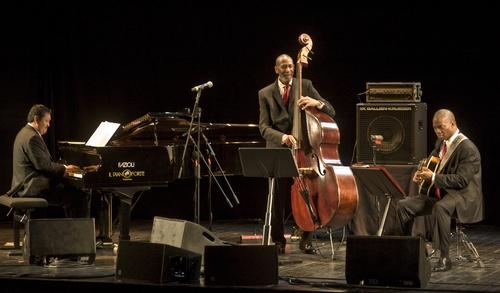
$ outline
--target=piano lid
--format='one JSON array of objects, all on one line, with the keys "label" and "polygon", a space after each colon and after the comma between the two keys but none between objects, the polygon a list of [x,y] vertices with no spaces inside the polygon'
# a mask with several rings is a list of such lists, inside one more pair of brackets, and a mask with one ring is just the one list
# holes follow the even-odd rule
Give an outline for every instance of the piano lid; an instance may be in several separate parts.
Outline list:
[{"label": "piano lid", "polygon": [[150,137],[153,133],[156,124],[156,132],[166,133],[177,132],[183,132],[187,130],[189,126],[189,122],[190,114],[187,112],[149,112],[144,115],[125,124],[117,131],[111,140],[115,141],[135,136],[143,136]]},{"label": "piano lid", "polygon": [[[162,144],[176,143],[183,144],[185,140],[185,133],[189,130],[190,116],[187,112],[150,112],[124,125],[111,140],[109,145],[152,144],[156,138]],[[208,123],[194,123],[191,131],[194,137],[200,128],[211,142],[218,143],[260,141],[262,138],[257,124],[227,123]]]},{"label": "piano lid", "polygon": [[137,129],[155,122],[157,123],[165,121],[171,124],[179,123],[180,124],[185,124],[186,121],[189,126],[189,122],[185,119],[190,118],[190,113],[186,112],[148,112],[148,113],[122,126],[121,131],[120,130],[121,135],[125,135],[132,132]]}]

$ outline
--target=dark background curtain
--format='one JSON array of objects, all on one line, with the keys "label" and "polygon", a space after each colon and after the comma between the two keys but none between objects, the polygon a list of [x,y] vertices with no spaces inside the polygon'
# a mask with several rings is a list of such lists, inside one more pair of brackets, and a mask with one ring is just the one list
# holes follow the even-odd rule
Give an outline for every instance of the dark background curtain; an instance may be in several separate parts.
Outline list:
[{"label": "dark background curtain", "polygon": [[[87,0],[61,4],[39,2],[27,4],[11,4],[0,11],[0,98],[1,104],[0,187],[3,192],[10,187],[12,143],[17,132],[24,125],[28,109],[35,103],[43,103],[53,109],[53,122],[48,135],[49,146],[57,157],[56,140],[87,140],[101,121],[128,122],[150,111],[176,111],[193,106],[194,95],[189,88],[211,80],[215,87],[203,92],[200,104],[203,110],[202,121],[213,122],[258,123],[257,91],[275,79],[274,60],[278,54],[287,53],[295,57],[300,48],[296,38],[303,32],[310,34],[314,43],[312,59],[304,74],[337,110],[336,120],[341,132],[340,154],[344,164],[350,164],[356,137],[356,103],[365,101],[356,94],[365,91],[365,82],[396,81],[418,81],[422,83],[423,95],[422,101],[427,103],[429,124],[435,110],[445,107],[455,111],[460,129],[476,143],[482,153],[487,222],[499,224],[500,220],[496,208],[499,204],[494,168],[498,163],[496,125],[497,110],[492,101],[498,100],[498,26],[495,20],[497,8],[494,4],[382,4],[352,3],[348,7],[322,1],[298,5],[285,2],[268,3],[257,1],[246,2],[146,1],[92,3]],[[220,200],[219,218],[230,217],[263,216],[267,182],[255,179],[241,179],[243,185],[254,182],[255,192],[242,187],[242,193],[250,199],[238,210],[229,210],[218,195],[214,195],[214,200]],[[175,186],[150,193],[165,194],[169,196],[146,196],[142,209],[160,213],[158,206],[168,206],[173,217],[179,209],[191,209],[191,187],[176,190]],[[429,150],[436,136],[429,126]],[[246,212],[247,208],[258,209],[256,213]]]}]

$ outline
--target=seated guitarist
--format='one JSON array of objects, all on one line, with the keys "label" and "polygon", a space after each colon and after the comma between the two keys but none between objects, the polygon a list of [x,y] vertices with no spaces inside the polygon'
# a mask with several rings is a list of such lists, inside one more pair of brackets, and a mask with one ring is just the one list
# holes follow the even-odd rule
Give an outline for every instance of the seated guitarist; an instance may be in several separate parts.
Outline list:
[{"label": "seated guitarist", "polygon": [[483,220],[483,199],[481,183],[481,160],[479,151],[473,142],[460,132],[457,126],[454,114],[450,110],[442,109],[436,112],[433,117],[433,128],[437,137],[435,148],[430,155],[440,159],[439,165],[433,170],[426,167],[421,168],[414,174],[413,181],[421,185],[426,184],[435,188],[429,192],[423,192],[419,195],[405,198],[398,203],[397,212],[403,231],[407,234],[411,233],[408,228],[415,216],[432,214],[432,240],[433,248],[440,250],[440,257],[437,265],[431,269],[436,272],[450,270],[452,265],[449,256],[451,219],[454,215],[461,223],[473,223]]}]

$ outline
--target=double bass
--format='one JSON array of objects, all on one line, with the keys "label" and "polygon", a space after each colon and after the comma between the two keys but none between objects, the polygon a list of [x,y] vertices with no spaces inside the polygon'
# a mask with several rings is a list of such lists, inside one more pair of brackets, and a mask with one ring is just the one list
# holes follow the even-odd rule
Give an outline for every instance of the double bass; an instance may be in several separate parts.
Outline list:
[{"label": "double bass", "polygon": [[294,183],[291,189],[291,199],[292,211],[296,224],[305,231],[312,231],[324,227],[336,229],[345,226],[351,219],[357,206],[358,198],[356,182],[350,167],[342,166],[339,158],[338,147],[340,140],[340,133],[336,122],[328,115],[315,108],[300,109],[297,102],[302,95],[302,68],[308,64],[308,55],[312,49],[312,40],[308,34],[301,34],[298,41],[303,47],[298,53],[296,69],[296,79],[297,83],[295,95],[297,97],[294,107],[293,125],[292,134],[297,142],[293,147],[293,155],[299,170],[299,177],[294,178]]}]

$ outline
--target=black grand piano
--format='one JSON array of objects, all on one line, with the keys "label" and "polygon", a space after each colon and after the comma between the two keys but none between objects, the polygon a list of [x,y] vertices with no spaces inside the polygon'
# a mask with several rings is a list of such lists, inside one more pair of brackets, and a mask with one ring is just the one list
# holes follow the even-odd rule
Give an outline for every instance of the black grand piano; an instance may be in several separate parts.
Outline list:
[{"label": "black grand piano", "polygon": [[[100,196],[103,204],[100,215],[99,238],[103,243],[111,243],[112,227],[112,202],[114,197],[120,199],[119,218],[120,225],[120,239],[129,239],[130,211],[134,194],[159,186],[165,186],[172,181],[180,179],[194,177],[193,156],[193,143],[189,144],[179,177],[186,135],[189,128],[189,114],[173,112],[150,112],[140,117],[119,127],[105,147],[94,147],[88,146],[81,142],[59,141],[58,146],[61,161],[67,164],[73,164],[81,167],[83,172],[67,177],[69,183],[80,188],[88,189]],[[266,145],[259,132],[257,124],[201,123],[192,127],[192,137],[196,136],[199,130],[206,136],[220,164],[225,175],[242,175],[238,154],[238,148],[246,146],[261,147]],[[200,145],[200,151],[204,152],[207,148],[206,143]],[[214,174],[221,173],[221,170],[214,170]]]}]

